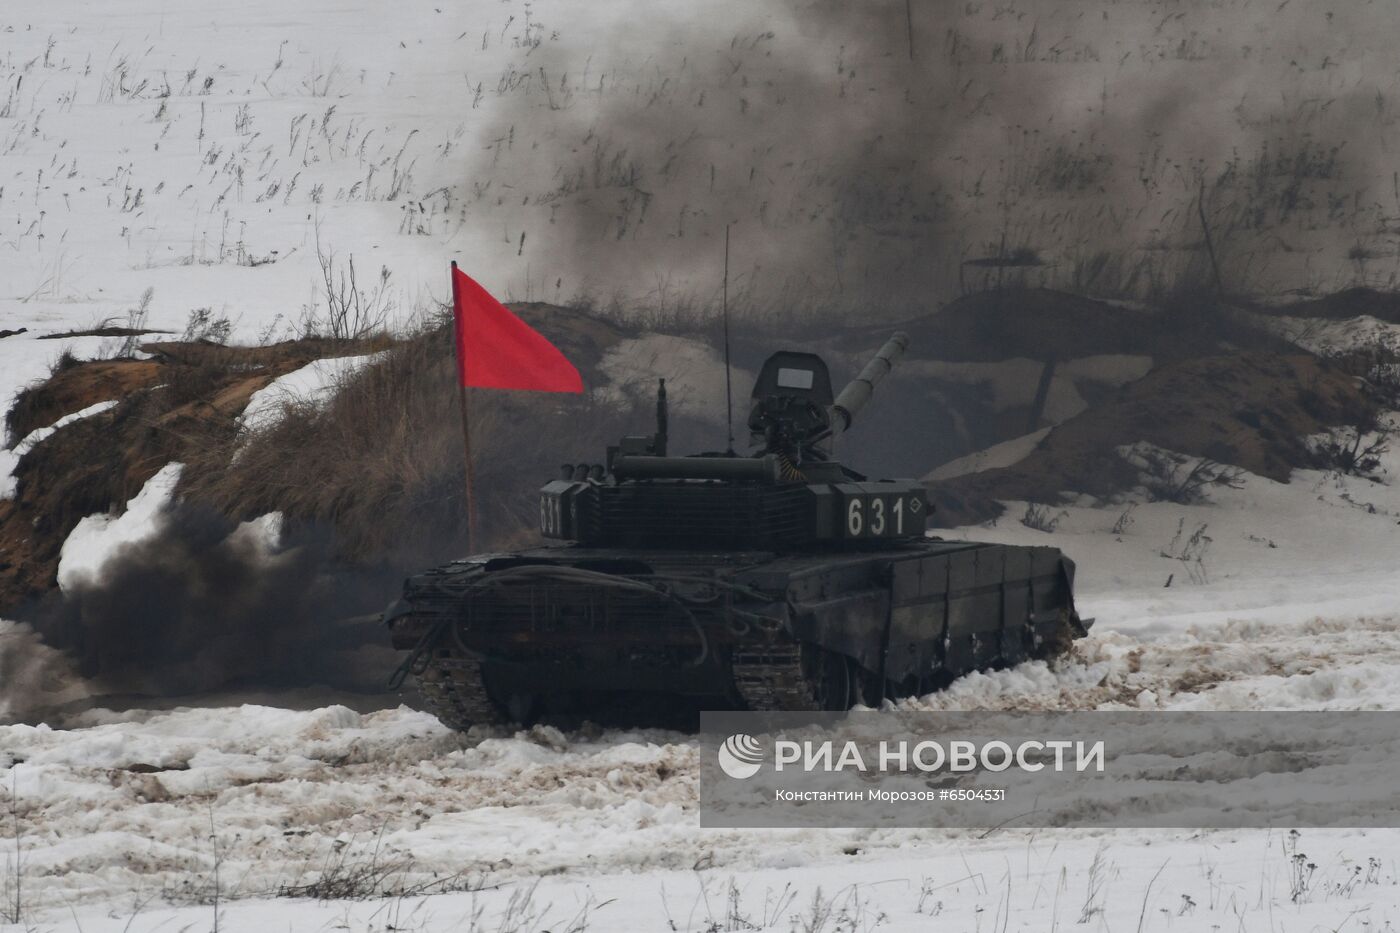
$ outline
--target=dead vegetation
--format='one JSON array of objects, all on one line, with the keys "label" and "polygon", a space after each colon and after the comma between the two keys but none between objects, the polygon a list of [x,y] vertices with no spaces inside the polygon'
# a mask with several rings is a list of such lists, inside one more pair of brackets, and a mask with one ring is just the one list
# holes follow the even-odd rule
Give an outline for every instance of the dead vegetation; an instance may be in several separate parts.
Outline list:
[{"label": "dead vegetation", "polygon": [[[313,337],[265,346],[226,346],[209,338],[142,344],[150,359],[81,361],[66,354],[56,362],[48,379],[22,393],[6,422],[13,440],[101,401],[118,400],[116,407],[72,423],[35,445],[18,461],[15,499],[0,501],[0,607],[12,607],[52,589],[62,543],[82,517],[122,508],[166,462],[186,463],[180,495],[237,519],[281,511],[292,529],[309,528],[332,539],[335,554],[351,561],[383,561],[393,553],[413,562],[459,555],[464,545],[463,454],[450,335],[441,321],[406,339]],[[631,430],[647,430],[650,413],[576,396],[473,391],[473,431],[483,543],[501,546],[529,539],[536,524],[533,490],[558,472],[559,463],[602,459],[606,445]],[[328,403],[288,397],[274,425],[250,435],[239,419],[251,396],[277,378],[318,358],[381,353],[377,362],[341,379]],[[603,352],[623,336],[617,326],[580,313],[535,304],[516,308],[582,366],[591,385],[603,382],[595,367]],[[192,327],[219,337],[217,319],[194,316]],[[685,432],[687,420],[677,418],[672,431]]]},{"label": "dead vegetation", "polygon": [[[1237,482],[1240,469],[1286,483],[1293,468],[1318,466],[1318,455],[1307,438],[1375,413],[1377,400],[1371,387],[1335,363],[1303,354],[1241,353],[1168,362],[1124,388],[1111,399],[1057,426],[1027,458],[1014,465],[955,478],[932,485],[940,525],[954,526],[1000,514],[996,500],[1010,499],[1048,503],[1060,502],[1066,490],[1107,498],[1137,487],[1147,488],[1151,497],[1172,501],[1199,501],[1213,486]],[[1132,455],[1125,456],[1119,449],[1141,444]]]},{"label": "dead vegetation", "polygon": [[1382,456],[1388,452],[1392,434],[1390,427],[1380,419],[1367,415],[1355,424],[1331,428],[1317,442],[1315,448],[1321,467],[1348,475],[1379,479],[1382,472]]},{"label": "dead vegetation", "polygon": [[320,298],[325,304],[314,304],[305,308],[296,332],[303,338],[329,338],[335,340],[362,340],[376,334],[385,334],[394,307],[389,288],[391,273],[387,266],[382,266],[377,276],[371,281],[364,280],[357,271],[353,255],[342,257],[332,249],[321,244],[319,223],[316,229],[316,255],[321,285]]},{"label": "dead vegetation", "polygon": [[51,424],[63,416],[80,410],[98,401],[124,397],[157,384],[160,374],[160,366],[152,361],[128,360],[93,361],[82,365],[72,354],[64,354],[53,363],[48,380],[21,391],[4,418],[10,444],[19,441],[33,431]]},{"label": "dead vegetation", "polygon": [[[440,323],[396,345],[371,364],[342,378],[325,404],[291,397],[283,404],[276,423],[257,433],[229,435],[199,449],[188,463],[179,493],[239,519],[279,511],[294,525],[333,529],[338,553],[351,560],[378,560],[394,554],[405,560],[444,559],[465,549],[464,456],[450,331]],[[471,390],[471,421],[482,545],[501,547],[533,540],[537,519],[534,491],[558,472],[559,464],[601,460],[606,446],[626,432],[647,430],[649,413],[580,396]],[[615,331],[597,321],[574,315],[566,325],[547,328],[585,369],[601,355],[599,342],[616,339]]]},{"label": "dead vegetation", "polygon": [[385,825],[381,827],[371,846],[358,845],[354,837],[333,839],[319,862],[304,864],[295,877],[278,885],[275,896],[287,898],[309,898],[321,901],[357,901],[377,899],[419,897],[450,892],[475,892],[487,887],[487,879],[484,875],[463,873],[424,876],[410,856],[385,846],[383,839]]},{"label": "dead vegetation", "polygon": [[1242,488],[1244,470],[1220,463],[1208,457],[1195,458],[1174,452],[1139,445],[1125,459],[1141,469],[1140,479],[1149,501],[1174,503],[1181,505],[1197,504],[1207,501],[1212,488]]},{"label": "dead vegetation", "polygon": [[5,420],[11,442],[99,402],[117,400],[116,407],[71,424],[38,443],[21,458],[15,470],[15,498],[0,501],[0,608],[13,606],[51,590],[63,541],[83,517],[122,508],[162,466],[173,461],[182,462],[236,434],[239,416],[253,393],[278,377],[322,356],[359,353],[384,344],[311,340],[260,347],[225,347],[209,343],[152,343],[141,347],[152,358],[81,361],[67,354],[57,360],[48,379],[22,392]]}]

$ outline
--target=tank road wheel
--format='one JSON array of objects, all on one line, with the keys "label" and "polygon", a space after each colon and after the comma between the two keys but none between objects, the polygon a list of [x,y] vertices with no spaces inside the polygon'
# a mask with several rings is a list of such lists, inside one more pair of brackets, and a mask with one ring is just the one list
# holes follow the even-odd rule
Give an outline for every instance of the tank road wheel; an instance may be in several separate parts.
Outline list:
[{"label": "tank road wheel", "polygon": [[510,722],[523,726],[530,726],[536,722],[540,706],[539,699],[535,694],[522,691],[512,691],[502,699],[497,699],[495,691],[488,686],[488,691],[491,695],[497,707],[503,711]]},{"label": "tank road wheel", "polygon": [[813,709],[824,711],[844,711],[850,709],[853,690],[853,677],[849,659],[842,655],[808,644],[802,644],[803,674],[808,683],[813,702]]},{"label": "tank road wheel", "polygon": [[851,686],[850,706],[861,705],[877,710],[881,708],[888,693],[888,687],[883,678],[866,670],[855,659],[847,659],[850,672]]}]

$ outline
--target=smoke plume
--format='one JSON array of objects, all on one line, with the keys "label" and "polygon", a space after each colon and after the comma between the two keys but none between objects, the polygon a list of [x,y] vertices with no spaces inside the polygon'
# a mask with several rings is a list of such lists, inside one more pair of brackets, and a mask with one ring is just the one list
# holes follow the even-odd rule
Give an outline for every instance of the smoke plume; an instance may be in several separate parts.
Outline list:
[{"label": "smoke plume", "polygon": [[1201,196],[1232,289],[1320,286],[1357,272],[1358,257],[1394,256],[1383,235],[1395,198],[1386,147],[1397,121],[1389,13],[1376,4],[1335,10],[1302,3],[1265,8],[1243,2],[1084,4],[1029,0],[1013,4],[841,3],[830,0],[749,4],[720,18],[697,8],[636,7],[591,25],[546,23],[527,40],[520,62],[482,93],[495,104],[477,156],[448,179],[473,216],[509,231],[516,297],[684,309],[718,299],[725,229],[732,226],[731,295],[751,311],[894,317],[927,310],[967,289],[1017,280],[1128,297],[1154,297],[1202,261]]},{"label": "smoke plume", "polygon": [[[24,614],[46,646],[13,644],[6,663],[27,671],[30,682],[46,677],[51,686],[40,700],[50,705],[81,694],[162,696],[187,695],[231,687],[284,688],[316,684],[363,691],[380,690],[393,664],[376,620],[365,616],[385,606],[403,580],[400,571],[339,565],[332,552],[328,535],[306,531],[273,548],[254,524],[239,525],[199,506],[178,502],[162,511],[150,536],[123,546],[92,575],[73,581]],[[3,676],[11,715],[23,715],[28,702],[12,687],[25,683]],[[67,660],[60,662],[53,649],[64,652]]]}]

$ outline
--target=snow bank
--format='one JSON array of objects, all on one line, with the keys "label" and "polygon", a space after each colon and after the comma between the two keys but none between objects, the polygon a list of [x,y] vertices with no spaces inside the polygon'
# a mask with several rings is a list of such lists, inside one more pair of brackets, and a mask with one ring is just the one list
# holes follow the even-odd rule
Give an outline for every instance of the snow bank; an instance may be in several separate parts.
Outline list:
[{"label": "snow bank", "polygon": [[70,534],[63,545],[57,576],[60,588],[70,588],[85,580],[97,578],[104,564],[122,547],[148,538],[158,530],[158,517],[169,503],[184,465],[172,462],[166,465],[145,484],[139,494],[127,503],[125,510],[118,516],[99,514],[83,518]]},{"label": "snow bank", "polygon": [[284,405],[290,403],[325,404],[343,381],[363,368],[376,362],[384,357],[384,352],[366,355],[318,359],[292,372],[278,378],[251,396],[240,420],[245,429],[251,432],[262,430],[276,423]]},{"label": "snow bank", "polygon": [[1052,427],[1045,428],[1008,440],[941,465],[923,477],[925,482],[941,481],[976,472],[1014,465],[1027,457],[1050,432]]}]

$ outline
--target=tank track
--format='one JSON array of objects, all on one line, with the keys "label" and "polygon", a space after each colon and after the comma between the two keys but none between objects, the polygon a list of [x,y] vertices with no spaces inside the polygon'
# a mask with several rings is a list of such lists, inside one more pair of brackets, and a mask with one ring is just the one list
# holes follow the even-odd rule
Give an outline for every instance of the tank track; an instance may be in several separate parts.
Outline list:
[{"label": "tank track", "polygon": [[451,650],[439,649],[423,671],[416,676],[417,686],[428,710],[452,729],[464,732],[473,725],[499,723],[505,719],[486,691],[479,662],[458,656]]},{"label": "tank track", "polygon": [[[473,725],[500,723],[506,718],[487,692],[480,661],[463,656],[454,646],[445,631],[433,644],[424,646],[424,658],[413,670],[416,685],[427,711],[454,730],[465,731]],[[455,614],[418,611],[412,617],[414,628],[425,636],[437,625],[451,626],[456,620]]]},{"label": "tank track", "polygon": [[812,710],[815,700],[810,684],[803,671],[801,645],[794,643],[736,647],[731,657],[734,685],[750,710],[757,711],[791,711]]}]

